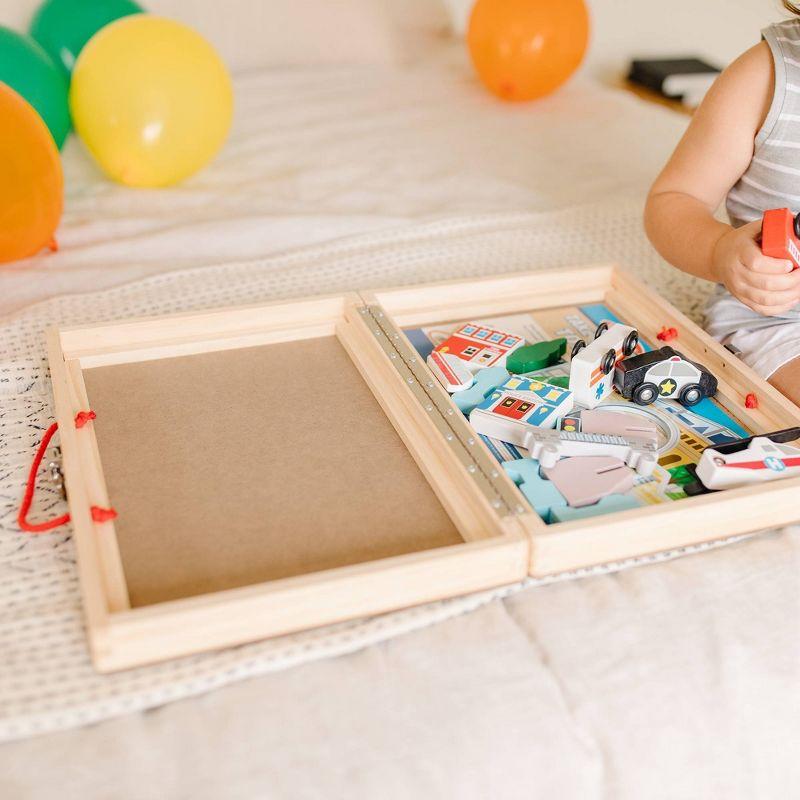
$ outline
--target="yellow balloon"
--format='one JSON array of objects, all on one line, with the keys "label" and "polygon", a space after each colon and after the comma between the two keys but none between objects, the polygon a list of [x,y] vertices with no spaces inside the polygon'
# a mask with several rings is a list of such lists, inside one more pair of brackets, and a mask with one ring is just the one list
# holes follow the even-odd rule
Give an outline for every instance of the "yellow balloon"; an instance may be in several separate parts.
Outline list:
[{"label": "yellow balloon", "polygon": [[229,74],[214,48],[194,30],[180,23],[149,14],[139,14],[122,18],[101,29],[83,48],[73,69],[70,91],[70,106],[74,127],[95,159],[110,178],[130,186],[151,187],[175,184],[196,172],[211,160],[223,144],[230,127],[233,108],[233,95]]}]

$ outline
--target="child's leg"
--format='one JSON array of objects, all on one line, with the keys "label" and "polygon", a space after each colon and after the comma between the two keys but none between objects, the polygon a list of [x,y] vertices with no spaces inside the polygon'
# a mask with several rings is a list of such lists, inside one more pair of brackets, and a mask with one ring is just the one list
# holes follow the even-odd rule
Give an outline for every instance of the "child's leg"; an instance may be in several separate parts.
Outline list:
[{"label": "child's leg", "polygon": [[784,365],[769,377],[769,382],[796,405],[800,406],[800,356]]},{"label": "child's leg", "polygon": [[779,317],[766,317],[750,310],[720,286],[711,299],[706,310],[706,328],[713,337],[729,347],[745,362],[791,400],[800,406],[800,314],[794,309]]}]

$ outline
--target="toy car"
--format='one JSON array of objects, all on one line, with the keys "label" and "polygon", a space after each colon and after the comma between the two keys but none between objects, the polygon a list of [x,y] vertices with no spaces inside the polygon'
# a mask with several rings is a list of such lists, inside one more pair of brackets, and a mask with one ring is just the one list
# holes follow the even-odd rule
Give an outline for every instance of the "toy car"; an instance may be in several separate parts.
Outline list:
[{"label": "toy car", "polygon": [[785,443],[800,438],[800,427],[761,435],[705,449],[696,468],[696,475],[705,489],[714,490],[730,488],[787,477],[793,477],[800,474],[800,448]]},{"label": "toy car", "polygon": [[713,396],[717,390],[717,379],[701,365],[689,360],[668,345],[657,350],[634,356],[623,360],[616,367],[613,384],[624,397],[640,405],[649,405],[657,399],[675,399],[687,407],[694,406],[704,398]]},{"label": "toy car", "polygon": [[619,361],[635,352],[639,341],[638,333],[634,328],[618,323],[610,324],[603,322],[596,328],[594,341],[588,345],[582,340],[576,341],[571,351],[570,378],[569,388],[573,393],[575,401],[590,409],[596,406],[612,392],[614,367]]}]

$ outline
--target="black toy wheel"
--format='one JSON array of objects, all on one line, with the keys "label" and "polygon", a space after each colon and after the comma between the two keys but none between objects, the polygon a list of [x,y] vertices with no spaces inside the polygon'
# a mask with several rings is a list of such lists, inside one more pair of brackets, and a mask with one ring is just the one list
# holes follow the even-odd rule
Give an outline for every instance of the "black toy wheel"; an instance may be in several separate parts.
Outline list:
[{"label": "black toy wheel", "polygon": [[639,339],[638,332],[634,330],[627,335],[623,343],[622,348],[623,355],[627,357],[633,354],[638,344]]},{"label": "black toy wheel", "polygon": [[600,367],[603,374],[607,375],[613,371],[616,363],[616,354],[615,350],[610,350],[605,353],[602,359]]},{"label": "black toy wheel", "polygon": [[655,401],[659,394],[658,387],[652,383],[647,382],[641,384],[635,388],[632,394],[632,398],[634,402],[640,405],[649,405]]},{"label": "black toy wheel", "polygon": [[594,334],[595,339],[599,338],[601,335],[607,331],[609,327],[607,322],[601,322],[597,327]]},{"label": "black toy wheel", "polygon": [[703,397],[703,390],[699,384],[689,384],[682,389],[679,396],[679,402],[686,407],[690,407],[696,405]]},{"label": "black toy wheel", "polygon": [[573,358],[583,349],[587,346],[585,340],[580,339],[575,342],[572,348],[571,353],[571,358]]}]

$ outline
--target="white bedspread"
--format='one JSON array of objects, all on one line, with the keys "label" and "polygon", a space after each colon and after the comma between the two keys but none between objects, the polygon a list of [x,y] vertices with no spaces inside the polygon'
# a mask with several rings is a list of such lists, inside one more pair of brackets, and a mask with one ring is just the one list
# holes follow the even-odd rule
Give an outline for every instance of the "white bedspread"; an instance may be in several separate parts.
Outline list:
[{"label": "white bedspread", "polygon": [[108,287],[167,270],[261,256],[366,231],[456,215],[563,209],[594,202],[641,197],[686,123],[683,117],[645,105],[627,94],[603,90],[585,78],[535,105],[506,105],[479,89],[459,49],[443,51],[430,63],[400,72],[378,67],[277,70],[237,78],[235,124],[228,145],[210,167],[181,187],[150,191],[129,189],[104,181],[75,136],[70,138],[64,150],[66,209],[58,235],[61,251],[0,267],[0,315],[52,295]]},{"label": "white bedspread", "polygon": [[[255,299],[615,258],[636,270],[695,316],[703,297],[695,284],[662,265],[643,239],[638,218],[645,189],[686,120],[619,94],[579,82],[536,106],[503,106],[480,92],[453,59],[408,72],[356,70],[298,71],[253,75],[237,82],[238,127],[217,164],[182,189],[140,193],[103,183],[73,141],[65,155],[69,194],[59,251],[0,271],[0,311],[13,312],[0,327],[0,375],[6,380],[0,425],[10,444],[0,455],[0,590],[0,725],[6,737],[30,737],[0,747],[0,798],[531,798],[782,798],[796,795],[800,785],[796,730],[800,701],[796,533],[770,534],[686,558],[540,586],[518,587],[321,631],[102,679],[89,671],[81,629],[71,544],[65,533],[23,541],[11,521],[33,441],[48,412],[41,376],[41,330],[49,322],[217,305]],[[107,288],[156,273],[254,256],[252,263],[188,271],[87,297],[60,298],[23,311],[22,305],[54,295]],[[100,725],[31,736],[120,714]]]}]

